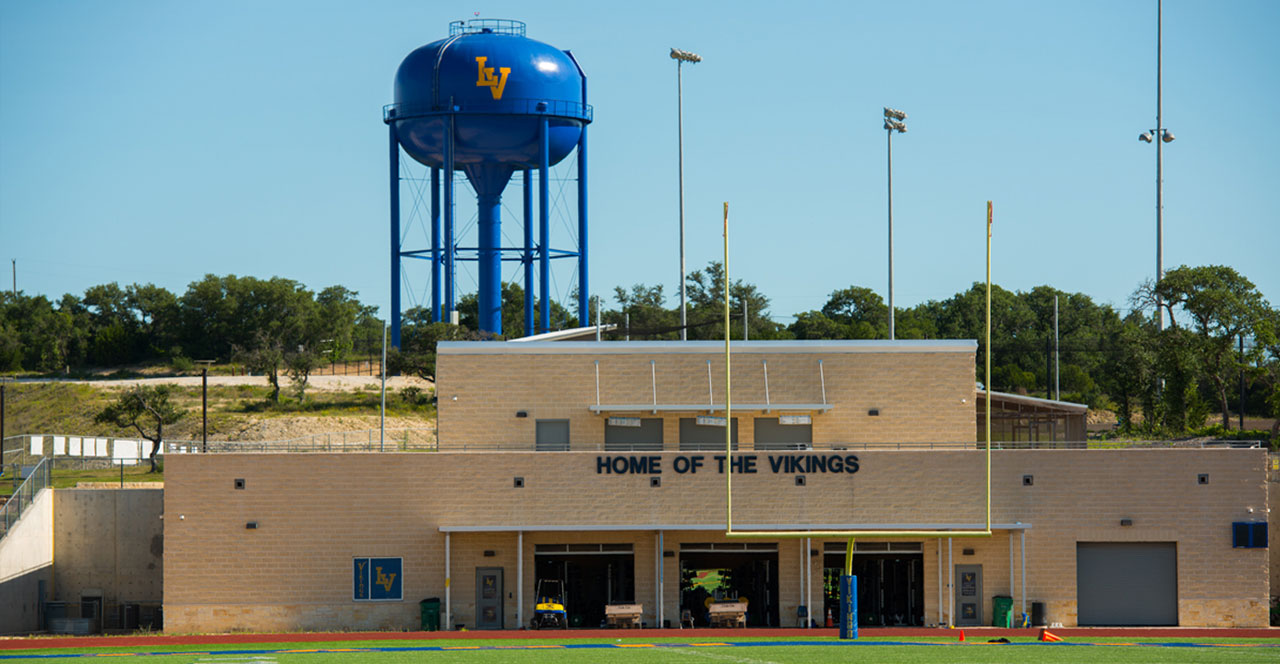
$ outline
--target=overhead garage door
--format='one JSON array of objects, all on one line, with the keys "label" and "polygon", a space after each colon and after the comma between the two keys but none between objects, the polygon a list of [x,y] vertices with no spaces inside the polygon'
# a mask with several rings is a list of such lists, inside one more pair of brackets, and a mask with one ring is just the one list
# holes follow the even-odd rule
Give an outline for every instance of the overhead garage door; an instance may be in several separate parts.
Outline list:
[{"label": "overhead garage door", "polygon": [[1176,542],[1078,542],[1077,547],[1077,577],[1078,623],[1083,626],[1165,626],[1178,624]]}]

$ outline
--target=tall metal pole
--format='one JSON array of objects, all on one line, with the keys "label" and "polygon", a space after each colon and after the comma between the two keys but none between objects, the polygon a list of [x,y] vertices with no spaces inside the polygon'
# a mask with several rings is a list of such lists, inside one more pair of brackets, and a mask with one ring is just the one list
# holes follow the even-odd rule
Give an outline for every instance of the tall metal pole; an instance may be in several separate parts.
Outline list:
[{"label": "tall metal pole", "polygon": [[1059,338],[1059,323],[1058,300],[1058,295],[1055,294],[1054,303],[1054,346],[1055,350],[1054,355],[1054,399],[1060,400],[1060,361]]},{"label": "tall metal pole", "polygon": [[384,451],[385,439],[385,413],[386,391],[386,359],[387,337],[387,327],[384,323],[384,331],[382,349],[381,372],[381,394],[380,417],[380,451]]},{"label": "tall metal pole", "polygon": [[678,99],[678,166],[679,188],[679,250],[680,272],[680,322],[681,326],[680,335],[681,340],[687,340],[687,329],[686,276],[684,202],[683,164],[682,99],[682,60],[677,59]]},{"label": "tall metal pole", "polygon": [[390,268],[391,324],[394,331],[393,344],[399,346],[399,336],[401,309],[400,287],[401,271],[399,169],[399,146],[395,120],[388,122],[389,132],[389,180],[390,192]]},{"label": "tall metal pole", "polygon": [[887,133],[888,228],[888,339],[893,341],[896,337],[895,326],[895,311],[893,278],[894,272],[893,228],[892,181],[892,135],[894,131],[904,134],[907,130],[905,122],[907,114],[899,110],[884,107],[884,123],[883,127]]},{"label": "tall metal pole", "polygon": [[207,453],[207,383],[208,367],[202,368],[202,453]]},{"label": "tall metal pole", "polygon": [[[1163,263],[1162,258],[1163,248],[1162,203],[1162,146],[1164,142],[1164,129],[1162,123],[1162,0],[1157,0],[1157,111],[1156,146],[1157,155],[1156,176],[1156,218],[1157,226],[1156,233],[1157,237],[1156,248],[1156,277],[1157,285],[1163,277]],[[1162,332],[1164,328],[1164,312],[1161,299],[1157,294],[1158,330]]]},{"label": "tall metal pole", "polygon": [[1246,394],[1243,345],[1243,332],[1239,336],[1239,359],[1241,367],[1240,372],[1240,403],[1238,416],[1239,430],[1244,431],[1244,425],[1245,399]]},{"label": "tall metal pole", "polygon": [[894,253],[893,246],[892,161],[892,128],[887,128],[887,151],[888,189],[888,327],[888,340],[895,340],[895,318],[893,277],[894,273],[893,264]]}]

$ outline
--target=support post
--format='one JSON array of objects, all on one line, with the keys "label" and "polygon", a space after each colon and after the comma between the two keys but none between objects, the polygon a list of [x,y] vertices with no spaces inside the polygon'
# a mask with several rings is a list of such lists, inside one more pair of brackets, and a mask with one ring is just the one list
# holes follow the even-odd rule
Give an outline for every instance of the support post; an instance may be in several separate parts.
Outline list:
[{"label": "support post", "polygon": [[[578,145],[578,237],[579,241],[578,262],[578,271],[579,327],[588,326],[589,288],[587,188],[587,126],[583,124]],[[584,104],[585,102],[585,80],[584,82]]]},{"label": "support post", "polygon": [[[438,322],[443,321],[441,307],[441,285],[440,281],[442,261],[441,248],[441,235],[440,182],[441,168],[432,167],[430,184],[431,190],[430,198],[431,208],[431,235],[432,251],[431,256],[432,314],[431,321]],[[399,337],[397,333],[393,346],[398,347]]]},{"label": "support post", "polygon": [[893,220],[892,191],[892,137],[893,129],[886,124],[887,134],[888,210],[888,339],[895,340],[895,315],[893,273],[894,273]]},{"label": "support post", "polygon": [[392,330],[392,345],[398,347],[400,342],[401,302],[400,295],[401,265],[400,210],[399,179],[399,145],[395,121],[388,122],[389,132],[389,184],[390,206],[390,287],[391,303],[390,322]]},{"label": "support post", "polygon": [[501,255],[500,222],[501,200],[500,194],[484,191],[477,195],[478,272],[478,329],[498,335],[503,335],[501,284]]},{"label": "support post", "polygon": [[444,221],[445,297],[445,307],[448,313],[448,322],[454,323],[453,317],[456,310],[455,291],[455,253],[454,184],[453,180],[454,168],[454,116],[449,114],[445,123],[444,152],[443,189],[444,205]]},{"label": "support post", "polygon": [[1026,552],[1025,539],[1026,529],[1020,531],[1020,542],[1019,546],[1021,561],[1021,592],[1020,596],[1021,602],[1021,613],[1026,616],[1027,608],[1026,603],[1027,599],[1026,584]]},{"label": "support post", "polygon": [[523,627],[522,611],[524,604],[524,592],[523,572],[524,568],[523,557],[523,531],[517,531],[517,604],[515,614],[515,629],[520,629]]},{"label": "support post", "polygon": [[543,117],[540,132],[539,169],[539,242],[539,317],[538,328],[541,333],[551,331],[550,320],[550,285],[549,208],[550,204],[549,183],[549,121]]},{"label": "support post", "polygon": [[450,566],[451,544],[451,533],[445,532],[444,560],[444,577],[445,593],[444,616],[444,623],[441,627],[442,630],[450,630],[452,625],[451,610],[451,577]]},{"label": "support post", "polygon": [[657,571],[658,576],[656,585],[657,593],[657,617],[655,627],[660,628],[663,626],[665,617],[665,608],[663,602],[664,594],[664,584],[665,560],[662,554],[664,547],[665,533],[661,530],[658,531],[657,546],[658,546],[657,557],[658,562]]},{"label": "support post", "polygon": [[[207,381],[208,367],[202,368],[202,453],[207,453]],[[3,428],[0,424],[0,440],[3,436]],[[3,399],[0,395],[0,409],[2,409]],[[0,458],[2,458],[2,444],[0,444]],[[0,421],[2,421],[2,415],[0,415]]]},{"label": "support post", "polygon": [[532,169],[522,170],[523,186],[522,196],[523,204],[523,245],[522,262],[524,282],[524,335],[529,336],[535,334],[534,318],[534,255],[532,201]]}]

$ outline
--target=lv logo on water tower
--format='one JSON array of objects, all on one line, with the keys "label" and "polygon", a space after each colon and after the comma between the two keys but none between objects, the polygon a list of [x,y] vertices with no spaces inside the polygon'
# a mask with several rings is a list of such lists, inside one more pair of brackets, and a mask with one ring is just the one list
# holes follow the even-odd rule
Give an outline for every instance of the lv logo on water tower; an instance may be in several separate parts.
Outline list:
[{"label": "lv logo on water tower", "polygon": [[498,69],[500,76],[494,76],[495,68],[484,66],[487,60],[487,56],[478,56],[476,59],[478,67],[478,79],[476,85],[478,87],[489,87],[494,100],[501,100],[507,79],[510,72],[510,67],[502,67]]}]

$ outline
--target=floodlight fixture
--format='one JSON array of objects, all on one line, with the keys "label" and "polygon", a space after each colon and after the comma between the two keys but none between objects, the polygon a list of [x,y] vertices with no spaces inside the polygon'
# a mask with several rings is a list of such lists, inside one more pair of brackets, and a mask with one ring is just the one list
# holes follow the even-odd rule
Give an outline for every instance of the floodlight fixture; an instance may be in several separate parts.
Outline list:
[{"label": "floodlight fixture", "polygon": [[906,120],[908,116],[905,112],[887,107],[884,107],[884,117],[890,119],[901,121]]},{"label": "floodlight fixture", "polygon": [[1172,143],[1175,139],[1174,135],[1166,129],[1162,133],[1161,140],[1166,143]]},{"label": "floodlight fixture", "polygon": [[1142,141],[1147,143],[1151,143],[1153,139],[1152,132],[1143,132],[1138,138]]},{"label": "floodlight fixture", "polygon": [[886,118],[883,129],[892,131],[896,130],[900,133],[906,133],[907,130],[906,123]]},{"label": "floodlight fixture", "polygon": [[702,61],[702,57],[697,54],[672,47],[670,50],[670,57],[678,61],[696,63]]}]

